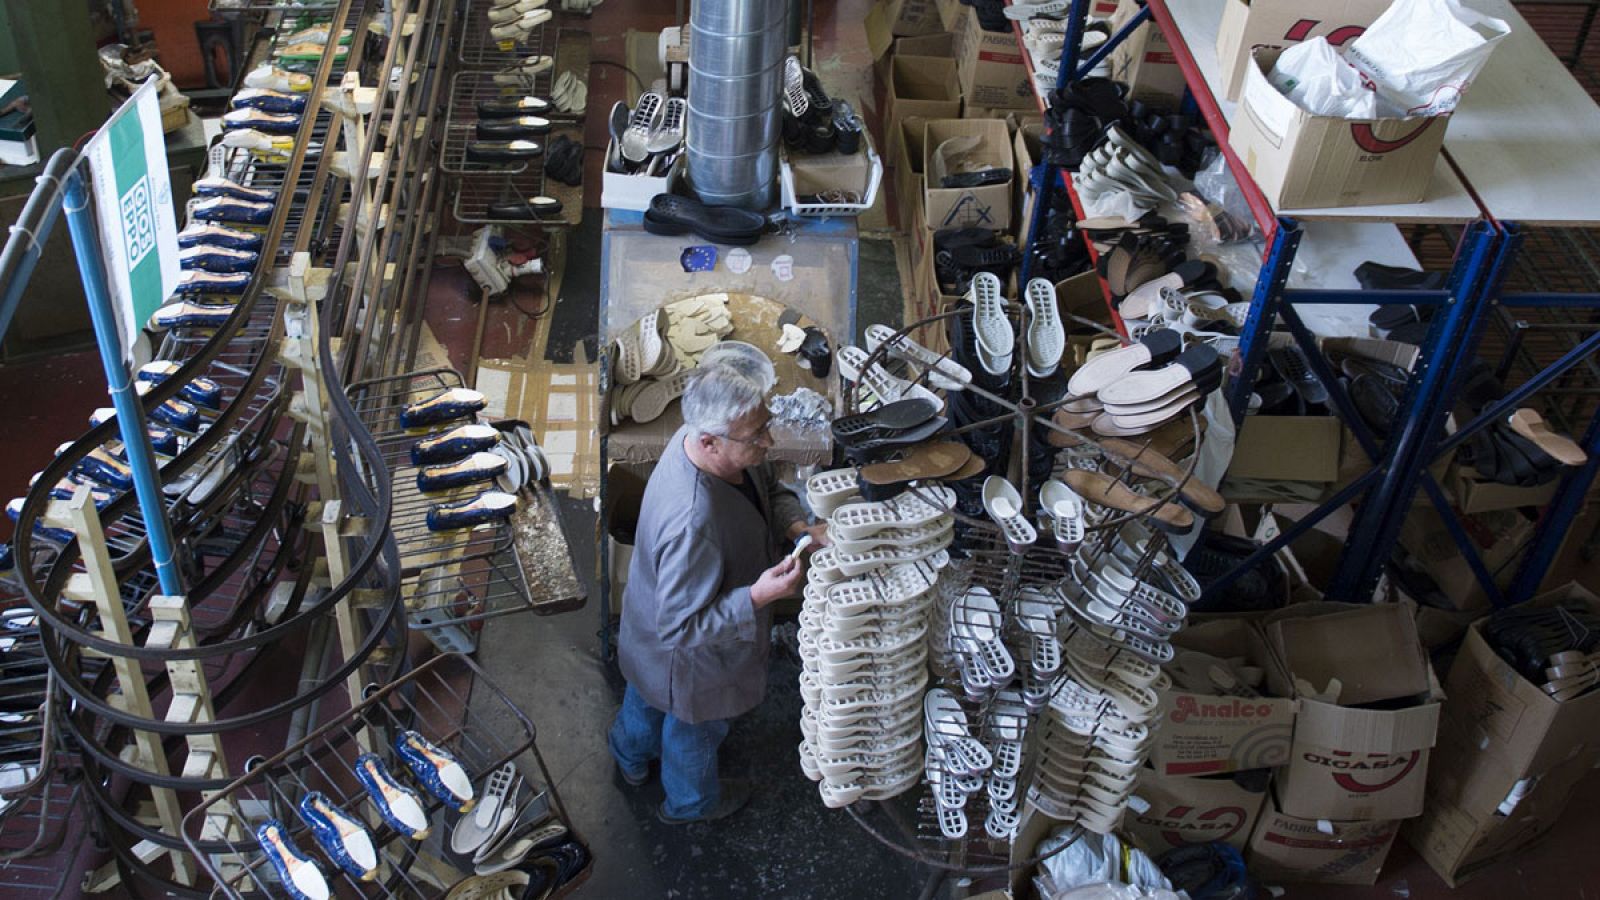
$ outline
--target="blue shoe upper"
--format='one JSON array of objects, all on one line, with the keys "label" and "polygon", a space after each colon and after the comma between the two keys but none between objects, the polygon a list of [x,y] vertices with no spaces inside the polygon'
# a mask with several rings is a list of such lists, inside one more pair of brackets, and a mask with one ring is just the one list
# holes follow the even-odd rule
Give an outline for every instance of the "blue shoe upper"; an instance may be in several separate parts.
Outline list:
[{"label": "blue shoe upper", "polygon": [[309,828],[314,838],[330,859],[351,875],[362,880],[370,880],[376,876],[377,867],[368,868],[357,862],[348,846],[346,835],[353,841],[365,840],[367,849],[376,857],[376,847],[363,823],[336,806],[323,793],[312,791],[303,797],[298,807],[299,815]]},{"label": "blue shoe upper", "polygon": [[305,893],[295,884],[292,871],[309,867],[316,872],[316,878],[323,882],[323,890],[327,891],[326,881],[320,868],[312,859],[297,847],[289,836],[287,829],[277,819],[268,819],[259,826],[256,831],[258,842],[267,858],[279,875],[284,890],[296,900],[321,900],[321,898]]},{"label": "blue shoe upper", "polygon": [[448,786],[443,773],[452,767],[461,781],[467,778],[465,771],[455,757],[430,742],[416,731],[408,730],[396,736],[394,746],[397,753],[410,769],[413,775],[430,793],[457,811],[468,811],[474,802],[469,781],[466,796],[460,796]]},{"label": "blue shoe upper", "polygon": [[392,808],[389,796],[407,797],[426,813],[426,808],[417,794],[396,781],[376,755],[368,753],[358,757],[355,763],[355,775],[367,790],[369,798],[385,822],[398,831],[417,840],[425,839],[432,828],[427,827],[416,829],[406,823]]},{"label": "blue shoe upper", "polygon": [[264,239],[259,235],[214,224],[199,223],[193,224],[178,233],[178,242],[181,249],[204,245],[218,246],[230,249],[253,252],[260,252]]}]

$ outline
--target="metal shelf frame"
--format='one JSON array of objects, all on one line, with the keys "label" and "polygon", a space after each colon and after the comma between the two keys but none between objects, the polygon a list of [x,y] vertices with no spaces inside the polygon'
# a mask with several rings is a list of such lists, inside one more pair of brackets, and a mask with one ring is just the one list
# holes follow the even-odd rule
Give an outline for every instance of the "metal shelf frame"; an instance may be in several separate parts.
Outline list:
[{"label": "metal shelf frame", "polygon": [[[1073,0],[1056,88],[1086,75],[1147,19],[1166,34],[1188,86],[1184,107],[1196,109],[1211,131],[1266,240],[1250,311],[1241,335],[1239,372],[1229,381],[1228,398],[1235,426],[1244,425],[1248,399],[1261,372],[1274,324],[1281,320],[1327,390],[1334,408],[1374,467],[1208,587],[1208,592],[1219,591],[1287,546],[1335,510],[1361,498],[1357,520],[1328,593],[1331,599],[1371,600],[1417,490],[1422,490],[1440,513],[1476,576],[1497,604],[1527,600],[1554,557],[1600,465],[1595,459],[1566,473],[1512,588],[1501,595],[1427,466],[1600,349],[1600,335],[1592,335],[1447,439],[1443,427],[1463,375],[1480,344],[1492,306],[1600,308],[1600,295],[1503,294],[1503,285],[1523,239],[1517,225],[1497,221],[1444,150],[1445,156],[1478,206],[1479,217],[1464,226],[1444,291],[1290,290],[1286,282],[1305,232],[1296,219],[1276,213],[1227,142],[1228,124],[1164,0],[1147,0],[1135,16],[1091,56],[1079,62],[1088,2]],[[1360,418],[1296,308],[1308,304],[1422,304],[1438,309],[1402,402],[1402,428],[1386,442],[1378,441]],[[1027,237],[1030,247],[1040,238],[1055,189],[1066,189],[1076,212],[1084,213],[1068,172],[1041,165],[1029,174],[1037,194]],[[1586,449],[1600,452],[1600,417],[1593,419],[1582,440]],[[1021,278],[1028,279],[1032,253],[1025,256]],[[1126,332],[1113,306],[1110,317],[1119,331]],[[1021,46],[1023,23],[1014,26]]]}]

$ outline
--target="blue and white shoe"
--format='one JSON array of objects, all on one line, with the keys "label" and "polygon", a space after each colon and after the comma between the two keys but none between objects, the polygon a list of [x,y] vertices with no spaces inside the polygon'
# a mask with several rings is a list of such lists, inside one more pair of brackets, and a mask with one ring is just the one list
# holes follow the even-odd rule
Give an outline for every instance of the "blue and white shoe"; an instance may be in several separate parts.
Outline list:
[{"label": "blue and white shoe", "polygon": [[500,441],[499,431],[489,425],[474,423],[460,426],[442,434],[419,441],[411,447],[410,458],[413,465],[418,466],[450,462],[470,454],[491,449]]},{"label": "blue and white shoe", "polygon": [[507,519],[516,511],[517,501],[515,495],[496,490],[490,490],[470,499],[458,502],[439,504],[430,507],[426,515],[426,524],[430,531],[445,531],[476,526]]},{"label": "blue and white shoe", "polygon": [[[179,442],[177,433],[168,428],[153,424],[147,424],[147,434],[153,450],[158,454],[169,457],[176,456],[179,449]],[[116,412],[113,407],[96,408],[89,417],[90,427],[97,427],[115,418]]]},{"label": "blue and white shoe", "polygon": [[467,773],[454,756],[438,747],[414,730],[406,730],[395,738],[394,748],[419,782],[437,798],[459,812],[468,812],[475,804],[474,791]]},{"label": "blue and white shoe", "polygon": [[88,486],[91,492],[91,500],[96,509],[103,509],[120,495],[102,488],[69,478],[60,479],[50,492],[50,497],[54,499],[69,500],[74,496],[79,487]]},{"label": "blue and white shoe", "polygon": [[[71,530],[49,527],[40,522],[36,522],[33,529],[34,534],[57,543],[64,544],[72,540],[76,535]],[[25,498],[14,498],[7,502],[5,509],[7,516],[14,522],[19,522]]]},{"label": "blue and white shoe", "polygon": [[227,178],[211,176],[196,180],[192,186],[193,193],[205,197],[225,197],[257,203],[273,204],[278,196],[276,191],[245,186]]},{"label": "blue and white shoe", "polygon": [[423,468],[417,473],[416,482],[418,490],[424,494],[490,481],[507,470],[508,461],[503,457],[489,452],[477,452],[457,462]]},{"label": "blue and white shoe", "polygon": [[194,220],[217,223],[239,223],[255,225],[267,225],[271,220],[274,208],[273,204],[238,199],[225,196],[213,196],[191,204],[191,214]]},{"label": "blue and white shoe", "polygon": [[331,891],[324,874],[319,866],[294,844],[283,824],[275,819],[268,819],[257,828],[256,835],[261,849],[278,874],[284,889],[296,900],[330,900]]},{"label": "blue and white shoe", "polygon": [[[178,394],[193,403],[213,409],[220,409],[222,405],[222,395],[220,386],[209,378],[198,377],[185,384]],[[136,376],[138,380],[158,385],[180,370],[181,366],[177,363],[169,360],[158,360],[142,366]]]},{"label": "blue and white shoe", "polygon": [[397,830],[415,840],[424,840],[432,830],[426,812],[419,795],[397,782],[376,755],[369,753],[360,755],[355,762],[355,775],[368,792],[369,799],[384,821]]},{"label": "blue and white shoe", "polygon": [[249,252],[259,252],[263,244],[263,239],[261,235],[207,223],[195,223],[178,232],[178,241],[180,248],[208,245]]},{"label": "blue and white shoe", "polygon": [[307,102],[306,97],[302,94],[286,93],[274,90],[259,88],[245,88],[234,94],[229,103],[234,108],[249,108],[275,114],[299,114],[304,112]]},{"label": "blue and white shoe", "polygon": [[[195,404],[181,398],[170,398],[147,412],[147,417],[149,421],[191,433],[197,433],[201,427],[201,409]],[[142,397],[155,387],[152,383],[145,381],[135,381],[135,391]]]},{"label": "blue and white shoe", "polygon": [[270,113],[251,108],[237,108],[224,113],[222,117],[222,126],[224,130],[233,130],[248,129],[274,135],[294,135],[299,131],[301,120],[299,115]]},{"label": "blue and white shoe", "polygon": [[132,490],[133,485],[131,470],[124,462],[116,458],[103,447],[96,447],[73,467],[72,473],[120,491]]},{"label": "blue and white shoe", "polygon": [[481,392],[467,388],[451,388],[425,400],[414,403],[403,409],[399,416],[400,426],[409,429],[427,427],[471,416],[486,407],[486,398]]},{"label": "blue and white shoe", "polygon": [[225,274],[190,270],[181,271],[174,296],[224,295],[233,296],[242,295],[248,288],[252,280],[252,273],[246,272]]},{"label": "blue and white shoe", "polygon": [[199,244],[180,249],[179,261],[181,269],[218,273],[253,272],[260,258],[259,253],[207,244]]},{"label": "blue and white shoe", "polygon": [[234,312],[235,307],[228,305],[218,305],[184,302],[167,304],[159,309],[151,316],[150,327],[157,330],[165,330],[177,328],[213,328],[222,326]]},{"label": "blue and white shoe", "polygon": [[373,881],[377,874],[379,859],[371,836],[364,824],[332,803],[322,792],[312,791],[303,796],[298,808],[300,817],[307,825],[317,843],[328,857],[352,876],[363,881]]}]

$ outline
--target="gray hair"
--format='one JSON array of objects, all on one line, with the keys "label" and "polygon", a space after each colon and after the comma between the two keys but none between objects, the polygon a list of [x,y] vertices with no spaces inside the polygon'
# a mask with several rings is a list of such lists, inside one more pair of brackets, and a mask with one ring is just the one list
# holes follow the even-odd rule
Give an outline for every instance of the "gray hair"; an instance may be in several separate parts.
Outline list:
[{"label": "gray hair", "polygon": [[765,392],[760,382],[750,377],[733,366],[716,362],[708,367],[700,367],[690,374],[681,402],[683,419],[695,437],[705,434],[725,436],[731,423],[765,404]]}]

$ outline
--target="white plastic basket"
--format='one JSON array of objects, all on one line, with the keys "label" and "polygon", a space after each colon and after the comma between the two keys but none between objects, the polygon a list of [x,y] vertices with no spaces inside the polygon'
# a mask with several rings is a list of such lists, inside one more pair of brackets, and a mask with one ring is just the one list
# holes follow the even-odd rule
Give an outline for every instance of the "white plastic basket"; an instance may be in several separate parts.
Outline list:
[{"label": "white plastic basket", "polygon": [[856,217],[873,206],[880,188],[883,172],[882,162],[873,145],[869,134],[863,128],[862,135],[862,152],[866,152],[869,162],[869,172],[866,188],[859,203],[798,203],[794,174],[786,148],[780,146],[780,168],[781,198],[784,206],[794,215],[815,217],[834,216]]}]

